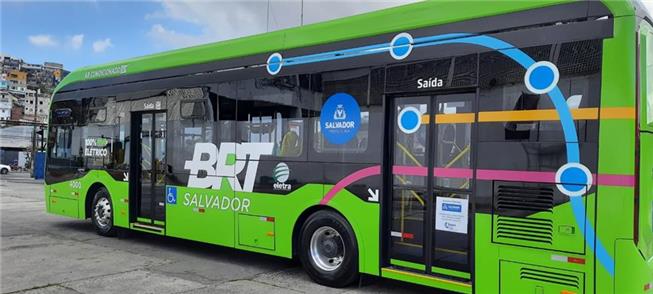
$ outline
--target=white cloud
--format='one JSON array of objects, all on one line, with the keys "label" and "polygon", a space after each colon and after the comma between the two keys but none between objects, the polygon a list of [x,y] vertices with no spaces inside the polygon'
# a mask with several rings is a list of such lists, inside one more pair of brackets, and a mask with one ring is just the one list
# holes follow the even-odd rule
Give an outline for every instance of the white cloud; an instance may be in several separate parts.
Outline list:
[{"label": "white cloud", "polygon": [[[155,24],[147,34],[160,45],[174,48],[235,38],[265,31],[265,20],[267,1],[219,1],[165,0],[161,2],[162,10],[147,15],[146,19],[157,19],[170,21],[170,25]],[[169,29],[176,22],[196,25],[200,32],[190,34]]]},{"label": "white cloud", "polygon": [[644,2],[643,0],[643,3],[646,9],[648,10],[649,14],[653,14],[653,1],[649,0],[645,0]]},{"label": "white cloud", "polygon": [[204,43],[212,41],[205,35],[192,35],[177,33],[176,31],[167,29],[161,24],[154,24],[148,33],[149,37],[159,44],[165,44],[168,46],[176,48],[187,47]]},{"label": "white cloud", "polygon": [[94,42],[93,42],[92,46],[95,53],[101,53],[105,51],[109,48],[112,47],[113,47],[113,45],[110,38],[106,38],[102,40],[98,40]]},{"label": "white cloud", "polygon": [[[223,1],[161,0],[161,10],[154,11],[144,16],[147,21],[156,21],[147,34],[159,47],[174,48],[229,39],[302,25],[302,6],[303,8],[303,24],[307,24],[327,20],[404,4],[416,1],[414,0],[335,0],[307,0],[303,3],[299,0],[240,1],[231,0]],[[195,25],[199,30],[193,33],[171,29],[178,22]]]},{"label": "white cloud", "polygon": [[70,41],[70,46],[75,50],[77,50],[81,48],[83,44],[84,38],[84,34],[77,34],[70,37],[69,43]]},{"label": "white cloud", "polygon": [[57,45],[58,44],[56,40],[55,40],[53,36],[44,34],[39,34],[41,35],[34,35],[28,36],[28,39],[31,44],[35,46],[42,47],[52,47]]}]

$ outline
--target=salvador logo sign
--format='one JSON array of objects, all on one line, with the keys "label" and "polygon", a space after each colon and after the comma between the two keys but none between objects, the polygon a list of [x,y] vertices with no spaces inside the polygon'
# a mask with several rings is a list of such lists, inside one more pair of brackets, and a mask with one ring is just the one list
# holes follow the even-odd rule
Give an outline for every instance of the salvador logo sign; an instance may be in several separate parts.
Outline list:
[{"label": "salvador logo sign", "polygon": [[321,109],[320,124],[321,130],[326,140],[332,144],[345,144],[355,137],[360,127],[360,108],[356,100],[351,95],[344,93],[336,93],[328,98]]}]

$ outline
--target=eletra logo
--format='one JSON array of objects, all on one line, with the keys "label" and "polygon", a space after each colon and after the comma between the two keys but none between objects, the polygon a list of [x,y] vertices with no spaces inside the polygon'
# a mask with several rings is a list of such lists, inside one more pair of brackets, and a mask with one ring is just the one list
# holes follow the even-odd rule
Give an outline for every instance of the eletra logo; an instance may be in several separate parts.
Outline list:
[{"label": "eletra logo", "polygon": [[288,191],[292,189],[292,185],[284,183],[289,179],[290,174],[290,170],[287,164],[282,162],[279,162],[273,170],[273,177],[276,182],[273,186],[274,190],[279,190]]}]

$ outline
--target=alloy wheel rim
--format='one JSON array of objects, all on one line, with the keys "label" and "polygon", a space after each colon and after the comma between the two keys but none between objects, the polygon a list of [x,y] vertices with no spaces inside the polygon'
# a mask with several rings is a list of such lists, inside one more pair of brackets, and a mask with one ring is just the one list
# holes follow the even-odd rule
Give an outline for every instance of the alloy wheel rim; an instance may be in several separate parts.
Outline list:
[{"label": "alloy wheel rim", "polygon": [[94,216],[97,223],[101,228],[105,228],[109,226],[111,222],[111,206],[109,200],[105,197],[101,197],[97,202],[94,208]]},{"label": "alloy wheel rim", "polygon": [[324,271],[333,271],[339,268],[344,260],[345,254],[345,245],[341,235],[334,229],[328,226],[324,226],[317,229],[312,235],[310,243],[310,253],[313,263],[320,269]]}]

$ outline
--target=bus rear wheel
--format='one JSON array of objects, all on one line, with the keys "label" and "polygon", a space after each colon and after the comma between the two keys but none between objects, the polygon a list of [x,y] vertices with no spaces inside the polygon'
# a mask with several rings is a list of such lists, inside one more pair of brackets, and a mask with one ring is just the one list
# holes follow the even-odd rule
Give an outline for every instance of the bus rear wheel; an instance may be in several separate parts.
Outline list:
[{"label": "bus rear wheel", "polygon": [[92,204],[91,217],[94,226],[95,226],[97,234],[104,236],[116,236],[116,229],[113,225],[113,213],[111,200],[108,191],[104,188],[99,188],[94,195]]},{"label": "bus rear wheel", "polygon": [[354,233],[348,222],[340,215],[334,212],[326,210],[322,210],[310,215],[302,227],[301,234],[301,246],[300,259],[303,267],[309,276],[316,282],[320,284],[332,287],[344,287],[355,281],[358,277],[358,248]]}]

